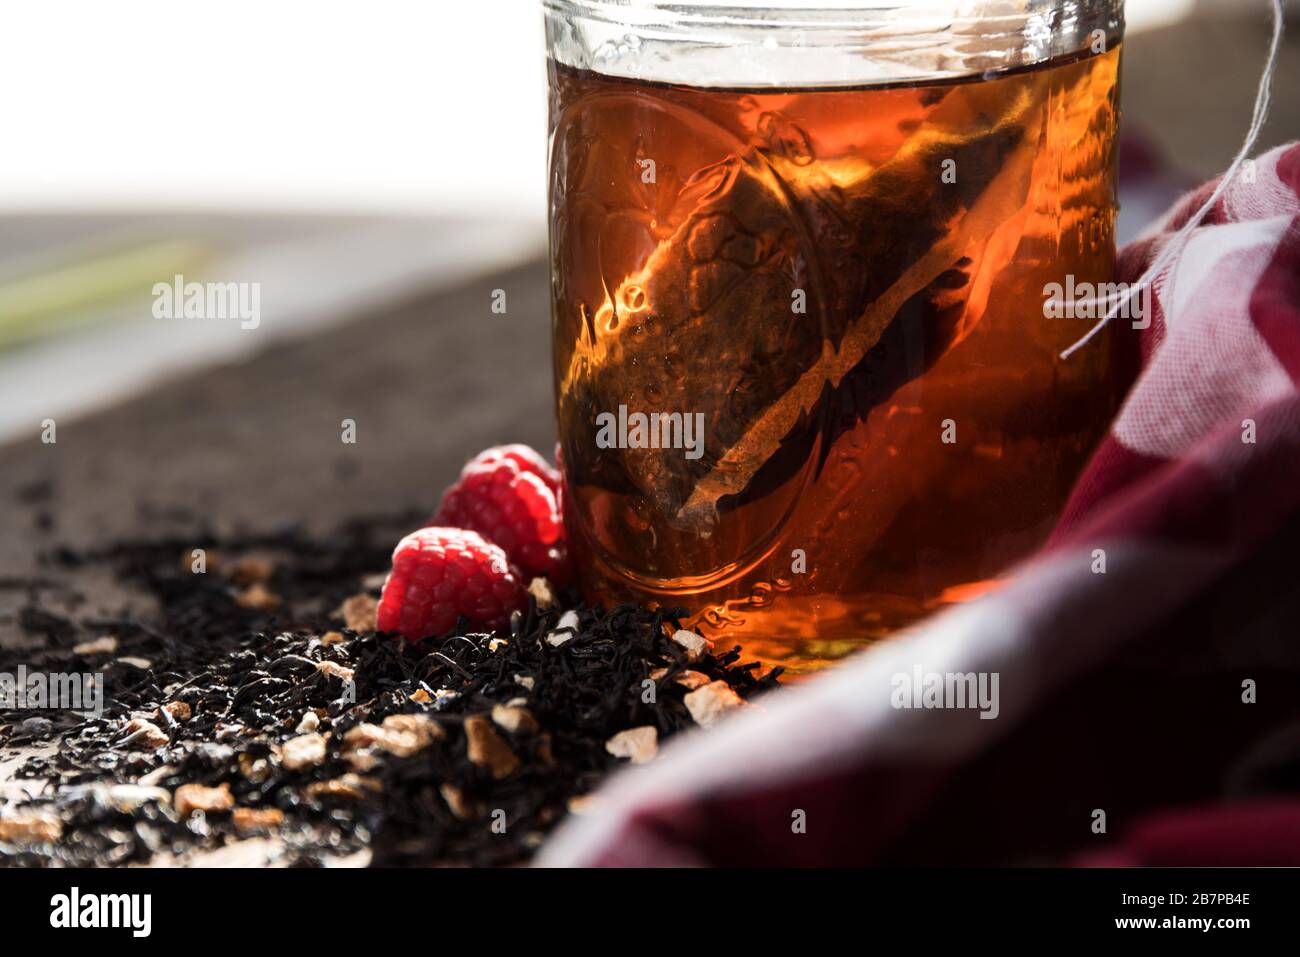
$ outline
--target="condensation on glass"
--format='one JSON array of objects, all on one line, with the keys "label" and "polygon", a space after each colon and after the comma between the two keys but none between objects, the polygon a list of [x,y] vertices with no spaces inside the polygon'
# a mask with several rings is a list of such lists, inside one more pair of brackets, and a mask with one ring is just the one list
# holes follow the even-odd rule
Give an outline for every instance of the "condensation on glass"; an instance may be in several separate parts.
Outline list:
[{"label": "condensation on glass", "polygon": [[545,5],[550,78],[549,192],[555,387],[568,523],[585,595],[607,603],[628,599],[684,607],[699,631],[797,669],[816,667],[946,605],[987,591],[1001,573],[1046,541],[1078,473],[1113,415],[1131,372],[1119,331],[1109,331],[1066,361],[1057,355],[1093,324],[1092,311],[1048,318],[1045,289],[1113,281],[1121,3],[1023,0],[907,3],[717,4],[549,0]]}]

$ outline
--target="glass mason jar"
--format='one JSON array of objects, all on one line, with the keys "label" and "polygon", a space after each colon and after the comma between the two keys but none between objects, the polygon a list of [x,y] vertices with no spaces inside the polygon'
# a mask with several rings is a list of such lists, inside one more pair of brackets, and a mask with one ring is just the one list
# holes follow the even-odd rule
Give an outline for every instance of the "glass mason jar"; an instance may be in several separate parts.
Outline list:
[{"label": "glass mason jar", "polygon": [[1113,281],[1121,0],[813,0],[728,5],[687,0],[545,0],[550,86],[549,206],[554,370],[566,520],[586,597],[685,607],[697,631],[798,670],[818,666],[954,601],[978,594],[1048,537],[1075,478],[1114,414],[1132,372],[1116,325],[1067,360],[1058,355],[1094,324],[1095,311],[1050,309],[1051,291]]}]

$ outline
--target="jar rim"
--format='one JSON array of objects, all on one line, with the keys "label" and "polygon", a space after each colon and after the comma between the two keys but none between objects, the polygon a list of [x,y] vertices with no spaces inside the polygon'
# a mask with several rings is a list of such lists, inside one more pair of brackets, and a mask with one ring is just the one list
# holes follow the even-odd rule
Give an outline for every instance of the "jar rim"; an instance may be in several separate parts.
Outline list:
[{"label": "jar rim", "polygon": [[812,29],[860,29],[881,21],[898,22],[909,18],[917,24],[945,25],[1023,21],[1034,16],[1053,16],[1062,25],[1081,20],[1093,20],[1106,13],[1122,18],[1123,0],[985,0],[985,4],[972,7],[970,0],[741,0],[548,0],[541,0],[547,10],[633,26],[654,24],[690,27],[708,24],[738,27],[804,27]]},{"label": "jar rim", "polygon": [[802,85],[846,85],[971,76],[1021,68],[1085,50],[1099,30],[1107,47],[1118,43],[1123,33],[1124,0],[744,0],[543,0],[550,57],[563,65],[618,77],[711,87],[752,87]]}]

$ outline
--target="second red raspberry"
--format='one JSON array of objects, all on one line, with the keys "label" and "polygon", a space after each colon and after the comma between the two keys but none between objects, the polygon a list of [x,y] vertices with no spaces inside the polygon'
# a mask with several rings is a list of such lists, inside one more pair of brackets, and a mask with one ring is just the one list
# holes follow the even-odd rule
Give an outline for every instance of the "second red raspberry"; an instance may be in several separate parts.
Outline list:
[{"label": "second red raspberry", "polygon": [[524,457],[516,451],[520,446],[484,452],[465,467],[459,480],[445,494],[433,520],[434,524],[472,529],[503,549],[527,577],[543,576],[560,586],[567,584],[570,575],[561,514],[556,492],[557,476],[535,451]]},{"label": "second red raspberry", "polygon": [[462,616],[473,625],[493,629],[505,627],[512,612],[523,608],[525,601],[523,585],[502,549],[484,540],[478,533],[458,528],[427,527],[407,535],[394,550],[391,572],[385,582],[377,613],[377,629],[383,632],[398,632],[411,641],[445,634],[455,627]]}]

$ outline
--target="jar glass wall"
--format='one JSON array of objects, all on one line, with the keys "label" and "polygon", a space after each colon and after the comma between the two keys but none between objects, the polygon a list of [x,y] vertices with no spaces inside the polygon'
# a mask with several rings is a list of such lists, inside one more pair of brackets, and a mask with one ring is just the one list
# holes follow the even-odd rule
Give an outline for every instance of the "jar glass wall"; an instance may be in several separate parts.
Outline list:
[{"label": "jar glass wall", "polygon": [[1060,293],[1113,282],[1120,1],[999,0],[718,4],[551,0],[545,4],[550,77],[550,239],[556,404],[565,481],[565,515],[584,593],[595,601],[633,600],[685,607],[699,631],[795,669],[818,666],[956,600],[975,595],[1045,540],[1083,463],[1106,429],[1132,371],[1112,330],[1064,361],[1058,355],[1096,322],[1087,303],[1061,310]]}]

